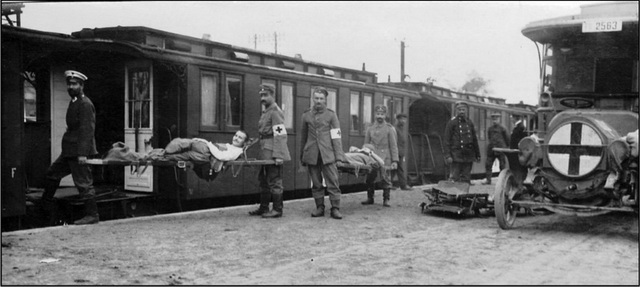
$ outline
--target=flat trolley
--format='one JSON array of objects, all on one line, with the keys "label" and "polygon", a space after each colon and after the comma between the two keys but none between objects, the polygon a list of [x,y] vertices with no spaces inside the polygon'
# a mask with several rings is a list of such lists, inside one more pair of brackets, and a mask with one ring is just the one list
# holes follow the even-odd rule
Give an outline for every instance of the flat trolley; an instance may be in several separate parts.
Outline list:
[{"label": "flat trolley", "polygon": [[493,208],[493,204],[489,200],[489,193],[471,190],[469,183],[455,182],[444,180],[438,182],[437,186],[431,189],[427,189],[423,190],[426,200],[420,204],[423,213],[430,211],[439,211],[453,213],[460,215],[465,215],[473,213],[480,216],[480,209],[485,208]]}]

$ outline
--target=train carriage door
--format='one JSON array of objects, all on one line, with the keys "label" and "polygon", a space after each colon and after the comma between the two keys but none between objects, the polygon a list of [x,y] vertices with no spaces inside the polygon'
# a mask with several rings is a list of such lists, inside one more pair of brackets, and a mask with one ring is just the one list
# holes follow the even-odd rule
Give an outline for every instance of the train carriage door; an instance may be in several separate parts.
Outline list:
[{"label": "train carriage door", "polygon": [[[51,71],[51,143],[51,163],[53,163],[61,153],[62,149],[61,145],[63,136],[66,130],[66,112],[71,99],[67,90],[66,78],[64,74],[66,68],[57,66],[59,67],[52,67]],[[71,174],[61,179],[60,186],[74,186]]]},{"label": "train carriage door", "polygon": [[[151,143],[153,124],[153,67],[150,61],[137,61],[128,63],[125,67],[125,95],[124,132],[125,144],[133,151],[140,154],[148,153],[152,148]],[[153,167],[141,167],[137,168],[128,166],[125,169],[125,189],[134,191],[153,192]]]}]

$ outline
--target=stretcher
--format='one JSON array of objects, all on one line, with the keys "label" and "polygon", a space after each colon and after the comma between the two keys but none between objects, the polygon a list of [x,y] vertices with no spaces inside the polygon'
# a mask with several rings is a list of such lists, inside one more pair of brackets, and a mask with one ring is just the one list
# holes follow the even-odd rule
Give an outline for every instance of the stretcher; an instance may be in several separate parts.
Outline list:
[{"label": "stretcher", "polygon": [[[341,162],[337,162],[336,165],[338,169],[339,172],[342,172],[352,174],[356,176],[363,176],[368,174],[377,169],[369,165],[359,165],[348,163]],[[384,170],[388,171],[392,170],[390,166],[384,166]]]},{"label": "stretcher", "polygon": [[427,189],[423,190],[426,197],[426,201],[420,204],[423,213],[430,211],[438,211],[454,213],[460,215],[464,215],[474,213],[480,216],[480,208],[492,208],[494,204],[488,201],[489,194],[485,192],[471,190],[469,183],[463,182],[454,182],[446,180],[439,182],[437,186],[431,189]]}]

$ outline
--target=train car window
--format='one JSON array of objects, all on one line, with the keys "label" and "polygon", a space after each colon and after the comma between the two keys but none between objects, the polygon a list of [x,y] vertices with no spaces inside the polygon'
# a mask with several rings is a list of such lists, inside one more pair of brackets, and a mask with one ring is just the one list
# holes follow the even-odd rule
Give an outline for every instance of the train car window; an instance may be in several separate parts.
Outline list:
[{"label": "train car window", "polygon": [[201,127],[217,127],[218,123],[217,117],[218,113],[218,87],[219,75],[212,73],[202,73],[201,76],[201,119]]},{"label": "train car window", "polygon": [[338,112],[337,107],[337,89],[327,88],[328,93],[327,102],[327,108],[331,109],[337,113]]},{"label": "train car window", "polygon": [[24,122],[37,122],[37,97],[35,85],[36,79],[36,73],[26,71],[22,74],[24,78]]},{"label": "train car window", "polygon": [[363,94],[362,115],[362,120],[363,128],[365,129],[372,123],[373,119],[373,94],[369,93],[365,93]]},{"label": "train car window", "polygon": [[226,81],[226,94],[224,106],[225,106],[225,114],[226,126],[229,127],[239,128],[241,125],[241,115],[242,107],[241,103],[242,87],[242,79],[238,76],[227,76]]},{"label": "train car window", "polygon": [[351,73],[343,73],[343,78],[346,79],[350,80],[354,78],[353,77]]},{"label": "train car window", "polygon": [[280,103],[284,114],[285,127],[288,129],[293,129],[294,125],[294,84],[289,82],[282,82],[281,87],[281,99]]},{"label": "train car window", "polygon": [[350,100],[350,113],[351,117],[350,130],[352,134],[358,134],[361,129],[360,103],[360,94],[361,93],[352,91],[351,93]]},{"label": "train car window", "polygon": [[317,74],[317,68],[312,66],[308,66],[308,73],[315,74]]},{"label": "train car window", "polygon": [[143,68],[132,68],[128,70],[128,74],[129,90],[127,102],[128,114],[128,128],[150,128],[151,108],[151,101],[150,70],[147,66]]}]

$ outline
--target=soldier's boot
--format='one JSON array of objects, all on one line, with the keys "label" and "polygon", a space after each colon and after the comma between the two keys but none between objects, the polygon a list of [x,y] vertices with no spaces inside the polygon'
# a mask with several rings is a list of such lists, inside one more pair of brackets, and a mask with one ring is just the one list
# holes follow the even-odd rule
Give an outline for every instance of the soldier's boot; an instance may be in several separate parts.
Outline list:
[{"label": "soldier's boot", "polygon": [[390,207],[389,200],[390,202],[390,189],[388,188],[384,189],[383,190],[383,206],[388,207]]},{"label": "soldier's boot", "polygon": [[371,188],[367,190],[367,200],[360,203],[363,205],[369,205],[374,204],[374,194],[375,190]]},{"label": "soldier's boot", "polygon": [[269,210],[269,203],[271,200],[271,196],[272,196],[270,192],[269,193],[261,192],[260,201],[260,205],[258,209],[249,212],[249,215],[254,216],[259,216],[264,214],[268,212]]},{"label": "soldier's boot", "polygon": [[90,198],[85,200],[85,210],[86,216],[78,220],[74,221],[74,224],[77,225],[94,224],[99,222],[99,216],[97,208],[97,204],[95,198]]},{"label": "soldier's boot", "polygon": [[340,206],[340,199],[332,199],[331,202],[332,206],[331,211],[331,217],[335,219],[342,219],[343,217],[339,210]]},{"label": "soldier's boot", "polygon": [[47,199],[43,198],[41,201],[42,212],[41,215],[41,220],[42,226],[54,226],[56,222],[58,219],[58,213],[57,202],[53,199]]},{"label": "soldier's boot", "polygon": [[311,213],[311,216],[314,217],[323,217],[324,215],[324,208],[325,210],[324,201],[324,197],[320,197],[322,198],[315,198],[316,208],[316,210]]},{"label": "soldier's boot", "polygon": [[490,185],[491,183],[491,179],[492,175],[491,171],[487,171],[486,174],[486,179],[482,184],[486,185]]},{"label": "soldier's boot", "polygon": [[270,211],[261,215],[264,218],[277,218],[282,217],[283,213],[283,194],[272,194],[273,205],[273,209]]}]

